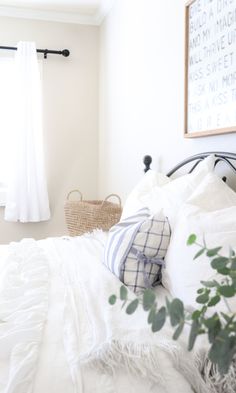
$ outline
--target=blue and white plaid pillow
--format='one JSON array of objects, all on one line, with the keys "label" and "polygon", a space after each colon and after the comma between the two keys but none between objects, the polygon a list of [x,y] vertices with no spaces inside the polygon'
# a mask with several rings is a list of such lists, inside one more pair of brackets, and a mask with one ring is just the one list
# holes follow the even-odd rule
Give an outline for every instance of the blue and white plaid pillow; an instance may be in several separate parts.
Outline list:
[{"label": "blue and white plaid pillow", "polygon": [[105,251],[105,263],[110,270],[126,285],[135,292],[143,291],[145,288],[155,286],[160,280],[161,267],[164,263],[164,258],[169,244],[170,236],[170,226],[167,218],[160,212],[150,217],[149,208],[143,208],[134,215],[127,218],[121,221],[110,229]]}]

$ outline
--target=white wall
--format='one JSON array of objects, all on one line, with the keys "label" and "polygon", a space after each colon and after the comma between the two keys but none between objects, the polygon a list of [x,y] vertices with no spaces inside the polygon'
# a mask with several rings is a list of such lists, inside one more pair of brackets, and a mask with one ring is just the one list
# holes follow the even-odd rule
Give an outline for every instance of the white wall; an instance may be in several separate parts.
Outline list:
[{"label": "white wall", "polygon": [[[49,194],[52,214],[52,218],[49,222],[32,224],[8,223],[3,220],[3,208],[0,209],[0,244],[26,237],[43,238],[47,236],[64,235],[66,231],[63,209],[65,198],[69,190],[79,187],[86,198],[96,198],[97,192],[98,134],[97,130],[98,120],[98,27],[86,26],[0,17],[0,29],[1,45],[15,46],[19,40],[35,41],[38,48],[59,49],[68,48],[71,52],[70,57],[66,58],[59,56],[48,55],[48,59],[43,61],[44,124],[44,133],[46,166]],[[11,55],[14,53],[1,51],[0,56]]]},{"label": "white wall", "polygon": [[231,151],[236,152],[236,134],[189,139],[183,138],[184,120],[184,26],[185,0],[118,0],[101,27],[100,38],[100,145],[99,150],[100,154],[99,189],[100,195],[112,192],[117,192],[124,198],[133,186],[142,175],[142,159],[145,154],[150,154],[154,158],[152,167],[165,172],[178,162],[188,156],[199,152],[212,150]]}]

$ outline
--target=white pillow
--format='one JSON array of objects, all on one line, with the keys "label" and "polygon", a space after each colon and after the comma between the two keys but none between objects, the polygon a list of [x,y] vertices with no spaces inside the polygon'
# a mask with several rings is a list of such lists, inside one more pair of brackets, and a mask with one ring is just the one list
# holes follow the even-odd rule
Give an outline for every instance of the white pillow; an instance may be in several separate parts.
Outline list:
[{"label": "white pillow", "polygon": [[[209,258],[205,254],[193,261],[195,255],[200,249],[197,245],[187,246],[187,240],[189,235],[193,233],[197,235],[197,241],[203,245],[203,235],[208,248],[223,247],[219,254],[228,256],[230,246],[236,250],[236,206],[211,212],[206,212],[194,206],[185,204],[181,211],[173,231],[170,243],[165,260],[166,264],[166,268],[162,272],[162,285],[169,290],[173,297],[177,297],[183,300],[186,305],[196,307],[197,290],[201,287],[200,280],[211,280],[217,277],[216,271],[212,269]],[[229,301],[236,312],[236,299],[230,297]],[[221,309],[224,310],[224,304],[220,304]]]},{"label": "white pillow", "polygon": [[192,173],[179,177],[173,180],[168,179],[165,175],[156,174],[156,182],[149,182],[149,187],[140,187],[140,182],[130,195],[127,200],[124,207],[122,218],[127,217],[127,211],[134,213],[138,205],[139,208],[147,206],[149,208],[152,214],[154,214],[162,209],[164,210],[164,214],[168,217],[172,228],[174,224],[176,215],[180,207],[190,196],[208,173],[212,172],[214,168],[215,156],[211,155],[201,161]]},{"label": "white pillow", "polygon": [[236,193],[213,172],[206,175],[206,176],[187,201],[189,203],[197,206],[207,211],[212,211],[229,207],[236,206]]},{"label": "white pillow", "polygon": [[104,262],[111,271],[126,285],[132,290],[137,293],[143,291],[145,288],[153,286],[160,282],[160,275],[161,267],[164,263],[164,259],[170,239],[170,227],[168,221],[161,212],[151,217],[148,209],[144,208],[137,212],[137,214],[121,221],[110,229],[106,245]]},{"label": "white pillow", "polygon": [[170,182],[170,178],[163,174],[157,172],[153,170],[148,170],[142,178],[130,193],[127,198],[123,208],[121,219],[124,219],[134,214],[141,208],[145,207],[142,202],[141,198],[146,195],[148,195],[151,190],[156,186],[162,186]]},{"label": "white pillow", "polygon": [[193,172],[177,178],[168,183],[161,187],[156,185],[149,193],[144,196],[140,197],[140,199],[145,207],[147,205],[152,213],[163,208],[164,213],[168,218],[170,222],[171,228],[174,226],[176,216],[181,206],[192,194],[205,178],[209,173],[213,173],[214,168],[215,156],[211,155],[206,158],[200,163],[198,165]]}]

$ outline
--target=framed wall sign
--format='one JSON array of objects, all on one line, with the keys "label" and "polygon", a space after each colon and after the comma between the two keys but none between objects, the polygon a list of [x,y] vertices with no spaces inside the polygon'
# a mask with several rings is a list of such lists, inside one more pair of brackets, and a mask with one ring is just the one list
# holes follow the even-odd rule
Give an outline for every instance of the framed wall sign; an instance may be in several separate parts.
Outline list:
[{"label": "framed wall sign", "polygon": [[186,26],[185,41],[186,49],[185,72],[185,137],[196,137],[220,134],[232,132],[236,132],[236,0],[192,0],[187,3],[185,8],[186,14]]}]

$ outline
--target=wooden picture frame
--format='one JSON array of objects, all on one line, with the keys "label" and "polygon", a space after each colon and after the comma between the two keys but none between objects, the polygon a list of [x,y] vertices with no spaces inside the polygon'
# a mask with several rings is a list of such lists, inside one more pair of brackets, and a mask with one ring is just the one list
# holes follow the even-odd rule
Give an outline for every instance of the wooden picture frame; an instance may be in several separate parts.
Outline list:
[{"label": "wooden picture frame", "polygon": [[184,137],[191,138],[236,132],[236,0],[189,0],[185,6],[185,104]]}]

